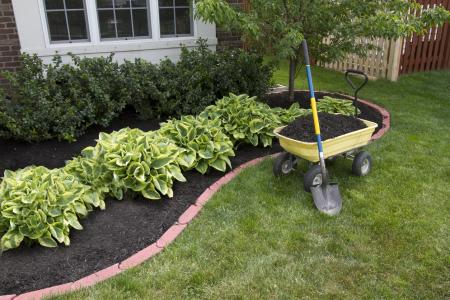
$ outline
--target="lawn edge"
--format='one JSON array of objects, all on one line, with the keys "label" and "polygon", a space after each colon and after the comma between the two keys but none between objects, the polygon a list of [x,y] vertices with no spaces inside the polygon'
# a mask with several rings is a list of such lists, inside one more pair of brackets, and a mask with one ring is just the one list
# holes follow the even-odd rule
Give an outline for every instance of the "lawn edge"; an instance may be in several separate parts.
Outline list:
[{"label": "lawn edge", "polygon": [[[167,230],[156,242],[132,255],[126,259],[109,267],[86,276],[76,281],[57,285],[46,288],[28,292],[17,295],[0,295],[0,300],[39,300],[45,297],[60,295],[80,290],[97,284],[143,263],[161,252],[182,233],[189,223],[197,217],[203,207],[221,187],[227,184],[243,170],[247,168],[258,164],[265,159],[279,155],[281,153],[277,153],[254,159],[242,164],[229,172],[212,184],[199,196],[194,204],[188,207],[184,213],[179,217],[178,221]],[[371,107],[378,111],[383,117],[383,127],[370,139],[373,141],[380,139],[390,128],[390,114],[385,108],[366,100],[357,100]]]}]

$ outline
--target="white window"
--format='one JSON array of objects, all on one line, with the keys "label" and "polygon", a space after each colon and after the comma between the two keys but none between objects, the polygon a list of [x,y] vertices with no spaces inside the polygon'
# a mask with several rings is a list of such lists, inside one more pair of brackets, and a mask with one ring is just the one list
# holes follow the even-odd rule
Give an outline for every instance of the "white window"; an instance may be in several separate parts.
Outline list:
[{"label": "white window", "polygon": [[194,26],[193,9],[193,0],[34,0],[40,3],[42,19],[44,23],[45,37],[48,44],[57,44],[50,47],[51,48],[74,46],[78,43],[80,47],[90,45],[116,45],[122,41],[124,45],[130,45],[139,41],[146,42],[155,42],[159,41],[170,42],[180,38],[185,41],[196,37],[198,28]]},{"label": "white window", "polygon": [[208,40],[208,45],[213,49],[217,44],[216,29],[215,24],[203,22],[193,18],[195,14],[195,1],[190,0],[63,0],[8,0],[13,4],[14,14],[21,43],[21,52],[35,53],[43,59],[45,63],[50,63],[55,52],[59,53],[62,57],[64,62],[70,61],[69,53],[89,57],[103,56],[113,52],[118,62],[140,58],[156,63],[165,58],[176,60],[179,58],[181,43],[187,47],[195,47],[197,39],[201,37]]},{"label": "white window", "polygon": [[45,0],[44,3],[49,35],[49,39],[51,43],[61,43],[65,42],[67,43],[83,41],[88,41],[89,39],[86,10],[84,0]]},{"label": "white window", "polygon": [[100,36],[102,40],[107,39],[126,39],[151,37],[151,27],[149,6],[147,0],[97,0],[97,7],[99,27]]},{"label": "white window", "polygon": [[167,37],[188,36],[193,34],[193,22],[191,0],[159,0],[160,33],[162,37]]}]

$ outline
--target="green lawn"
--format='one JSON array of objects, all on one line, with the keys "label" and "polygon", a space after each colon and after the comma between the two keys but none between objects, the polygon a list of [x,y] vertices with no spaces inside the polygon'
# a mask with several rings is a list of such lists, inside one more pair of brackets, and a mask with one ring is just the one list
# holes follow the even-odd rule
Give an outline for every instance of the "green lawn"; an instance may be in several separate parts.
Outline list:
[{"label": "green lawn", "polygon": [[[373,154],[374,168],[369,177],[361,178],[350,175],[351,161],[339,160],[329,169],[339,182],[344,201],[343,211],[336,217],[323,216],[315,209],[310,195],[304,192],[301,186],[301,173],[306,166],[284,178],[278,179],[272,175],[272,160],[266,160],[261,165],[247,169],[214,197],[181,236],[162,253],[143,265],[96,286],[73,294],[58,297],[62,299],[268,299],[276,298],[343,299],[449,299],[450,295],[450,72],[434,72],[403,76],[397,84],[382,80],[371,81],[361,96],[384,106],[392,113],[392,129],[387,135],[367,148]],[[340,73],[314,68],[313,73],[317,90],[349,92]],[[285,67],[275,75],[276,82],[287,84],[287,71]],[[305,88],[305,81],[302,75],[297,86]]]}]

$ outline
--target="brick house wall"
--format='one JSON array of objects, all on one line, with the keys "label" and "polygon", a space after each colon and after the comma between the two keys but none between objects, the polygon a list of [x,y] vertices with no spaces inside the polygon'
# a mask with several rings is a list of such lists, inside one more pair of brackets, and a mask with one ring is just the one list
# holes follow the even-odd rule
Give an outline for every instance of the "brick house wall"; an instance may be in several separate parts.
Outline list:
[{"label": "brick house wall", "polygon": [[[17,70],[20,64],[19,62],[20,52],[20,43],[17,31],[11,0],[0,0],[0,70],[6,70],[13,71]],[[4,80],[0,78],[0,84],[2,85],[6,84]]]},{"label": "brick house wall", "polygon": [[[241,41],[241,37],[239,34],[227,31],[224,30],[218,27],[217,30],[218,46],[219,48],[230,47],[237,47],[242,48],[243,46],[243,42]],[[227,0],[227,2],[244,10],[248,7],[248,0]]]}]

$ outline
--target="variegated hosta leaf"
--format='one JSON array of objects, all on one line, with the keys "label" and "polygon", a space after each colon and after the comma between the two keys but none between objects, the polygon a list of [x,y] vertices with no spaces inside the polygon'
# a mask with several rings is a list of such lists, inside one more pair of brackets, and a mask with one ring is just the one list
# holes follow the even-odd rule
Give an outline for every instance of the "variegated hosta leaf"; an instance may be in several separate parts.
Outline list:
[{"label": "variegated hosta leaf", "polygon": [[229,157],[234,156],[233,144],[229,137],[224,132],[219,119],[213,120],[201,117],[185,116],[180,119],[173,119],[161,124],[161,128],[158,131],[160,134],[171,139],[176,145],[184,150],[177,159],[178,163],[186,170],[194,169],[203,174],[207,172],[210,166],[220,171],[224,172],[227,165],[231,167]]},{"label": "variegated hosta leaf", "polygon": [[293,105],[288,109],[276,108],[272,109],[266,104],[256,101],[256,97],[250,97],[246,95],[238,95],[231,94],[216,102],[216,104],[208,107],[199,116],[218,122],[237,147],[238,142],[244,142],[256,146],[261,145],[265,147],[271,146],[274,135],[273,130],[281,125],[290,123],[300,116],[307,114],[309,111],[299,108],[298,104]]},{"label": "variegated hosta leaf", "polygon": [[63,169],[50,170],[44,167],[30,167],[13,172],[5,170],[4,179],[0,185],[0,247],[2,251],[18,247],[23,240],[36,241],[44,247],[55,247],[59,243],[70,244],[69,238],[70,228],[82,229],[78,219],[86,216],[95,207],[105,208],[103,196],[89,186],[84,184],[75,176],[68,173]]},{"label": "variegated hosta leaf", "polygon": [[110,134],[101,133],[97,145],[84,150],[81,157],[69,162],[66,168],[75,173],[86,183],[90,182],[99,194],[108,193],[121,200],[126,190],[131,190],[142,194],[147,199],[160,199],[162,195],[172,197],[173,180],[186,181],[180,170],[180,159],[185,151],[177,146],[173,141],[156,132],[144,132],[138,129],[126,128]]},{"label": "variegated hosta leaf", "polygon": [[[327,96],[326,96],[317,103],[317,107],[318,111],[322,112],[331,113],[336,113],[346,115],[354,115],[355,113],[355,108],[353,104],[353,101],[349,100],[337,99]],[[360,111],[358,108],[357,112],[360,113]]]}]

